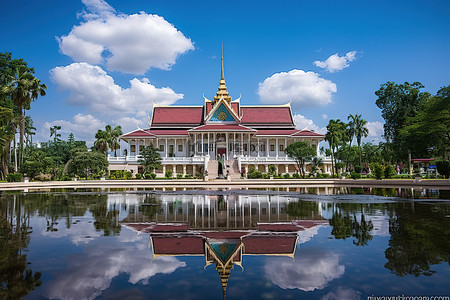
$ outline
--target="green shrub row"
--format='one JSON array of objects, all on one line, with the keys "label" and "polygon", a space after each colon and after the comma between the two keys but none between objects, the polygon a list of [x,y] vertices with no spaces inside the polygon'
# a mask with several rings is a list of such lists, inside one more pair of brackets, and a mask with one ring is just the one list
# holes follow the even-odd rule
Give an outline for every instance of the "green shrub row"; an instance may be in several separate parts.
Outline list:
[{"label": "green shrub row", "polygon": [[8,182],[20,182],[23,176],[21,173],[9,173],[6,178]]}]

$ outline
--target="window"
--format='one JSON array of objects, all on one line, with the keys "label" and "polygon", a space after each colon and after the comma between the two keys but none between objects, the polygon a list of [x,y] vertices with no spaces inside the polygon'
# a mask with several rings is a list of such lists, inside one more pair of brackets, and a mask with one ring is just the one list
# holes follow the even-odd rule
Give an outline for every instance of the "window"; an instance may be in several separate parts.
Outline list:
[{"label": "window", "polygon": [[248,148],[248,144],[244,144],[243,147],[244,151],[246,152]]},{"label": "window", "polygon": [[279,144],[279,151],[282,152],[284,151],[284,144]]},{"label": "window", "polygon": [[131,145],[130,147],[130,151],[133,152],[137,151],[136,150],[136,145]]},{"label": "window", "polygon": [[265,146],[266,145],[262,144],[260,146],[260,151],[265,151]]},{"label": "window", "polygon": [[275,151],[275,146],[276,145],[272,144],[270,146],[270,151],[273,151],[271,152]]},{"label": "window", "polygon": [[160,144],[162,145],[159,145],[159,150],[160,152],[164,152],[164,144]]},{"label": "window", "polygon": [[169,156],[174,156],[174,145],[169,145]]},{"label": "window", "polygon": [[178,146],[178,152],[182,152],[183,150],[183,145],[181,144],[179,145]]}]

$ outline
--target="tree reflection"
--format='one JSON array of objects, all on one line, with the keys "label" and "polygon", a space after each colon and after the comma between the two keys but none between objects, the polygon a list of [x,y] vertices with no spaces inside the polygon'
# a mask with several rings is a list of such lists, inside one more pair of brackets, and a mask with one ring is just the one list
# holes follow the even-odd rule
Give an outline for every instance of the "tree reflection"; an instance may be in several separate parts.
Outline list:
[{"label": "tree reflection", "polygon": [[355,214],[353,214],[353,219],[348,212],[344,215],[339,211],[334,210],[333,213],[332,219],[329,220],[330,225],[333,227],[331,233],[336,239],[346,239],[350,237],[355,237],[353,244],[357,246],[363,246],[368,245],[368,242],[372,240],[373,236],[371,234],[373,227],[372,221],[366,221],[364,211],[361,205],[361,222],[358,221]]},{"label": "tree reflection", "polygon": [[303,218],[312,219],[319,217],[320,217],[319,211],[318,210],[318,206],[316,202],[304,201],[297,201],[293,202],[290,202],[287,206],[287,212],[289,216],[295,217],[299,217]]},{"label": "tree reflection", "polygon": [[105,195],[101,195],[105,197],[98,197],[95,204],[90,209],[92,213],[95,220],[94,225],[97,230],[103,230],[105,236],[118,236],[121,230],[121,226],[119,223],[119,211],[115,207],[111,210],[108,209],[107,204],[107,199]]},{"label": "tree reflection", "polygon": [[[10,220],[6,216],[8,215],[6,201],[2,200],[0,204],[1,215],[5,217],[0,220],[0,298],[5,299],[19,299],[24,297],[37,287],[41,285],[41,273],[37,272],[33,273],[31,269],[27,267],[26,255],[22,255],[22,249],[27,248],[30,238],[31,229],[27,223],[29,215],[22,208],[19,201],[10,211]],[[14,197],[14,205],[16,200]],[[14,220],[14,222],[9,221]]]},{"label": "tree reflection", "polygon": [[436,272],[431,269],[430,265],[439,264],[442,262],[449,262],[450,254],[450,219],[445,217],[450,213],[449,205],[441,205],[437,206],[431,205],[416,205],[412,204],[399,205],[396,210],[396,216],[390,219],[389,230],[391,237],[389,243],[389,247],[385,252],[385,256],[388,261],[384,266],[397,276],[414,275],[415,277],[422,275],[429,276]]}]

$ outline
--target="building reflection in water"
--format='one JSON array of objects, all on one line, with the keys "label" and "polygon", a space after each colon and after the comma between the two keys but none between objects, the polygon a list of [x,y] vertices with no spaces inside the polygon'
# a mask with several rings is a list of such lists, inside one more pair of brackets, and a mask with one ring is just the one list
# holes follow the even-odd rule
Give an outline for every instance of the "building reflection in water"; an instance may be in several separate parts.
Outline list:
[{"label": "building reflection in water", "polygon": [[[304,231],[308,231],[322,225],[328,225],[328,221],[321,216],[322,203],[311,203],[317,208],[309,211],[307,219],[291,218],[288,213],[288,206],[291,201],[298,201],[298,198],[291,198],[279,195],[158,195],[157,202],[154,195],[137,195],[135,201],[128,195],[122,200],[119,195],[113,195],[108,203],[111,207],[127,209],[129,213],[122,221],[124,225],[136,231],[150,233],[150,244],[153,254],[153,259],[162,256],[205,256],[205,268],[214,264],[219,275],[224,298],[225,299],[228,280],[234,265],[244,268],[243,263],[243,255],[265,255],[294,257],[299,234]],[[151,214],[145,212],[149,206]]]}]

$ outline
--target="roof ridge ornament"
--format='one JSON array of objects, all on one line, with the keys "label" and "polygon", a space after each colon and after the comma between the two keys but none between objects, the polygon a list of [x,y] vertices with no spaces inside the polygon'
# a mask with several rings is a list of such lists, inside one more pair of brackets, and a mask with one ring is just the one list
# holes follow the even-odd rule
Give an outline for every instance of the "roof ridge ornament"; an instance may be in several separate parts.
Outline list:
[{"label": "roof ridge ornament", "polygon": [[228,102],[229,104],[232,100],[231,97],[230,97],[228,92],[227,89],[224,76],[224,69],[223,50],[223,44],[222,42],[222,47],[221,66],[221,74],[219,86],[218,91],[215,97],[214,98],[214,103],[216,103],[222,98]]}]

